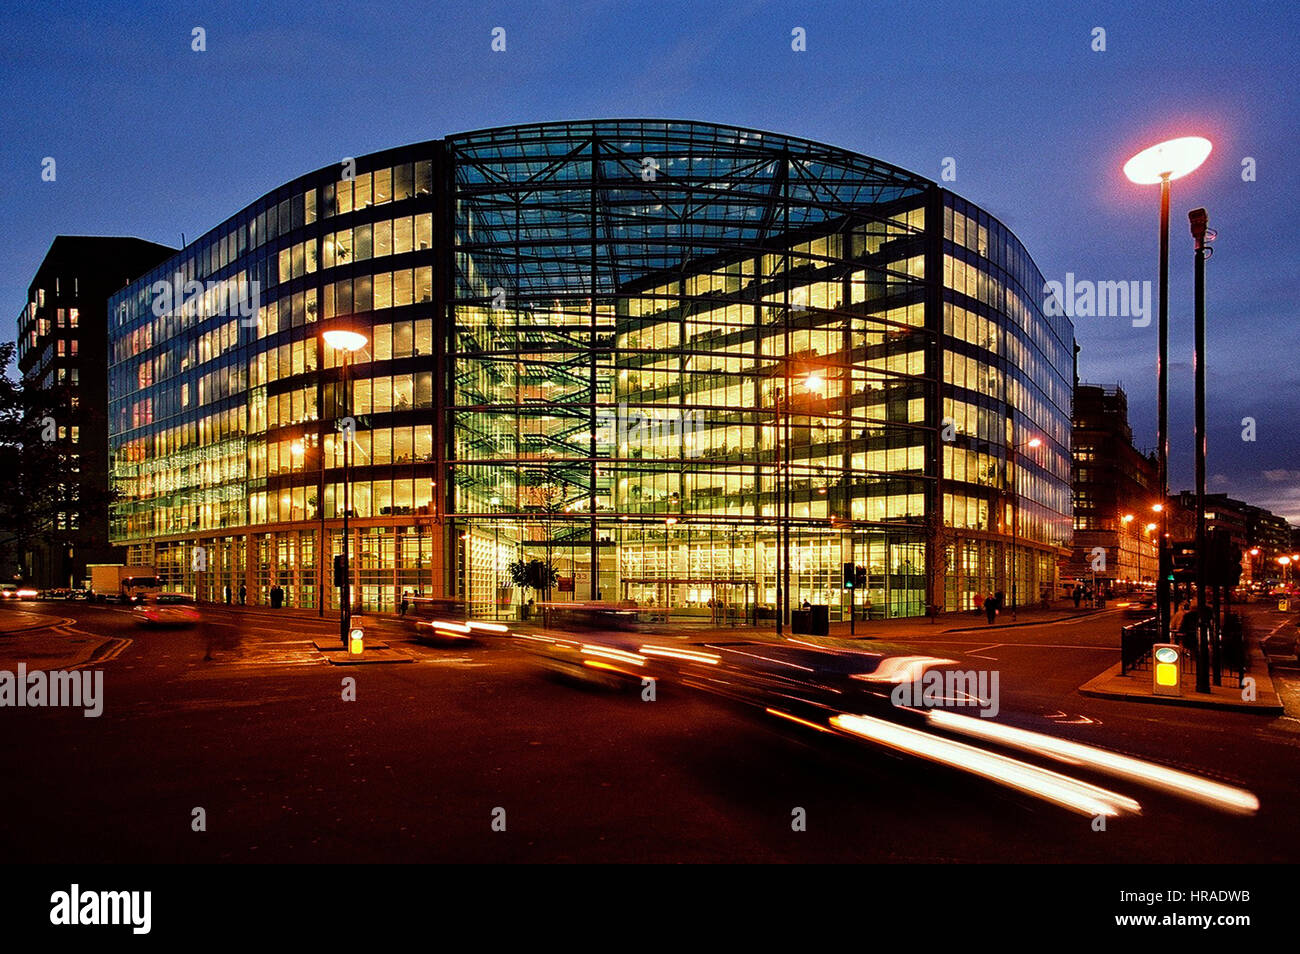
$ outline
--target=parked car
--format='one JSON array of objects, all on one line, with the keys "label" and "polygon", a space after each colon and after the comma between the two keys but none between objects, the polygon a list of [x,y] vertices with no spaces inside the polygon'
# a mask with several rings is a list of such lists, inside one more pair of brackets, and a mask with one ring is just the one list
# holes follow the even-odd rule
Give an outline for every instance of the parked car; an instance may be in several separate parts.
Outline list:
[{"label": "parked car", "polygon": [[136,606],[132,613],[138,624],[146,626],[160,626],[179,627],[195,625],[202,620],[193,597],[183,594],[161,593]]}]

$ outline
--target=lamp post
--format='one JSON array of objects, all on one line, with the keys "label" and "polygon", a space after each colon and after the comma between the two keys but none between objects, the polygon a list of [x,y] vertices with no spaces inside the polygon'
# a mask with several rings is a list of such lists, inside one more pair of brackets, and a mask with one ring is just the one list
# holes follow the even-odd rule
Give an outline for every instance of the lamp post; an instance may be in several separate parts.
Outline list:
[{"label": "lamp post", "polygon": [[1011,568],[1011,592],[1013,620],[1018,618],[1018,606],[1017,585],[1018,581],[1017,562],[1019,512],[1019,495],[1018,488],[1019,478],[1018,451],[1024,448],[1035,448],[1042,445],[1041,438],[1035,437],[1019,445],[1012,442],[1009,446],[1008,462],[1012,470],[1012,482],[1011,493],[1013,506]]},{"label": "lamp post", "polygon": [[[791,464],[791,428],[790,395],[784,386],[778,386],[775,394],[776,438],[781,442],[780,457],[783,478],[781,486],[781,513],[778,525],[778,556],[780,564],[777,585],[777,613],[776,634],[781,637],[788,616],[790,605],[790,530],[792,499]],[[809,393],[821,394],[825,387],[825,380],[818,371],[809,371],[804,380],[804,387]]]},{"label": "lamp post", "polygon": [[[1201,137],[1181,137],[1156,144],[1136,154],[1123,167],[1124,174],[1135,184],[1161,184],[1160,217],[1158,336],[1157,376],[1158,380],[1158,478],[1162,500],[1168,497],[1168,280],[1170,182],[1191,173],[1204,162],[1212,148],[1210,141]],[[1161,642],[1168,642],[1170,617],[1169,557],[1167,516],[1162,513],[1158,549],[1157,603]]]},{"label": "lamp post", "polygon": [[[340,634],[343,645],[347,647],[352,605],[351,599],[349,553],[349,514],[351,506],[350,469],[350,447],[355,423],[350,422],[341,429],[343,436],[343,467],[342,574],[340,588]],[[345,413],[344,420],[349,420],[352,408],[349,374],[349,361],[352,353],[361,349],[369,342],[366,336],[358,332],[342,329],[331,329],[322,334],[326,344],[340,353],[342,361],[341,368],[341,380]]]}]

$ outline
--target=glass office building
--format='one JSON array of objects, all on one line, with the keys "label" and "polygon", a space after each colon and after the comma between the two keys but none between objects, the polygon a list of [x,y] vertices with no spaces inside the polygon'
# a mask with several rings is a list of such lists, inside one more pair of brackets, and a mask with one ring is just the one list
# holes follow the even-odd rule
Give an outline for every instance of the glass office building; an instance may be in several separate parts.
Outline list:
[{"label": "glass office building", "polygon": [[[262,198],[111,299],[110,438],[113,482],[121,494],[111,528],[132,562],[154,563],[171,584],[210,599],[244,582],[253,601],[279,582],[292,606],[331,606],[338,596],[325,567],[342,546],[343,443],[351,448],[351,548],[357,599],[368,609],[391,609],[403,589],[460,597],[479,616],[509,618],[533,594],[510,588],[508,566],[519,559],[547,561],[558,576],[551,600],[631,602],[682,617],[738,624],[770,620],[782,605],[828,604],[832,616],[903,616],[970,608],[975,593],[1018,588],[1023,603],[1051,587],[1071,534],[1069,447],[1072,325],[1043,311],[1043,278],[1017,239],[992,217],[930,181],[867,157],[787,136],[714,125],[637,120],[542,124],[485,130],[378,153],[309,174]],[[347,372],[321,333],[338,327],[366,335]],[[866,585],[845,590],[845,565],[863,567]]]}]

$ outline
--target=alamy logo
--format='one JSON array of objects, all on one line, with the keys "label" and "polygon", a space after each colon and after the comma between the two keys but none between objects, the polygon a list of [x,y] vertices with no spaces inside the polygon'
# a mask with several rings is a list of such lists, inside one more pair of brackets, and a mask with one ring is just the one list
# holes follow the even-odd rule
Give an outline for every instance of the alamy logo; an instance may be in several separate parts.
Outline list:
[{"label": "alamy logo", "polygon": [[895,707],[920,708],[978,708],[980,717],[993,718],[1000,712],[999,693],[1000,672],[996,671],[970,671],[929,669],[915,680],[901,682],[892,690],[891,701]]},{"label": "alamy logo", "polygon": [[260,282],[237,279],[210,280],[206,283],[193,279],[186,281],[179,271],[169,280],[158,280],[149,287],[153,295],[151,309],[154,316],[163,317],[169,314],[188,313],[200,319],[216,316],[239,316],[244,319],[244,327],[253,324],[247,319],[255,319],[261,305]]},{"label": "alamy logo", "polygon": [[1151,280],[1109,281],[1076,280],[1073,272],[1067,272],[1065,282],[1047,281],[1044,286],[1043,310],[1045,315],[1053,317],[1064,315],[1071,318],[1084,317],[1108,317],[1131,318],[1133,327],[1150,326],[1153,295]]},{"label": "alamy logo", "polygon": [[0,707],[82,707],[86,718],[100,717],[103,710],[103,672],[99,670],[70,672],[37,670],[28,674],[26,663],[19,663],[16,673],[6,670],[0,671]]},{"label": "alamy logo", "polygon": [[68,891],[56,891],[51,896],[50,922],[54,925],[68,926],[85,925],[92,926],[115,925],[130,925],[135,935],[148,934],[151,929],[151,891],[82,891],[75,882]]},{"label": "alamy logo", "polygon": [[702,414],[691,410],[629,408],[627,404],[620,402],[616,409],[599,411],[597,415],[598,432],[597,439],[610,441],[616,445],[627,445],[631,448],[656,445],[684,443],[683,457],[697,457],[702,455],[706,423]]}]

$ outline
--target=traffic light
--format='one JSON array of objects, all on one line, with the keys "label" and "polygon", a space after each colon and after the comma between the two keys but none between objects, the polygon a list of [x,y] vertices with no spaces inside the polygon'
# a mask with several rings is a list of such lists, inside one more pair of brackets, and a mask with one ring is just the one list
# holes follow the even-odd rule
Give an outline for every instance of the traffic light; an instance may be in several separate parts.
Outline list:
[{"label": "traffic light", "polygon": [[855,588],[855,583],[856,577],[854,564],[846,563],[843,566],[843,589],[847,590],[851,590]]},{"label": "traffic light", "polygon": [[1215,528],[1210,532],[1209,547],[1209,563],[1207,577],[1209,584],[1232,589],[1240,584],[1242,552],[1240,547],[1232,543],[1229,534],[1221,528]]},{"label": "traffic light", "polygon": [[1170,560],[1171,573],[1169,577],[1170,581],[1187,582],[1194,582],[1196,578],[1197,554],[1195,543],[1175,543],[1171,545]]},{"label": "traffic light", "polygon": [[866,569],[865,565],[857,565],[855,568],[855,587],[859,589],[865,589],[867,584]]},{"label": "traffic light", "polygon": [[347,563],[343,554],[334,555],[334,582],[337,587],[343,587],[347,580]]}]

